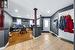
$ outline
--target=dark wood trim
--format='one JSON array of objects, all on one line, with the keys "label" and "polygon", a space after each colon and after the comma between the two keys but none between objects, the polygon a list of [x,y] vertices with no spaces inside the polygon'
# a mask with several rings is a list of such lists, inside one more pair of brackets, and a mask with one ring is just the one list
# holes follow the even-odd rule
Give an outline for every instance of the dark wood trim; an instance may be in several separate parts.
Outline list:
[{"label": "dark wood trim", "polygon": [[33,19],[23,18],[19,17],[15,17],[11,15],[11,14],[4,10],[4,12],[10,16],[10,17],[20,19],[24,19],[31,20],[35,20]]},{"label": "dark wood trim", "polygon": [[73,7],[74,4],[73,4],[71,5],[70,5],[58,10],[58,12],[61,12],[66,11],[74,8]]},{"label": "dark wood trim", "polygon": [[73,5],[75,4],[70,4],[72,5],[67,6],[56,11],[51,17],[53,17],[57,12],[61,12],[71,9],[73,9]]},{"label": "dark wood trim", "polygon": [[42,31],[42,33],[51,33],[48,31]]},{"label": "dark wood trim", "polygon": [[20,19],[31,20],[35,20],[33,19],[23,18],[17,17],[13,17],[12,18]]},{"label": "dark wood trim", "polygon": [[14,17],[8,13],[8,12],[4,10],[4,13],[8,14],[10,17]]},{"label": "dark wood trim", "polygon": [[52,16],[44,16],[40,15],[40,18],[50,18]]}]

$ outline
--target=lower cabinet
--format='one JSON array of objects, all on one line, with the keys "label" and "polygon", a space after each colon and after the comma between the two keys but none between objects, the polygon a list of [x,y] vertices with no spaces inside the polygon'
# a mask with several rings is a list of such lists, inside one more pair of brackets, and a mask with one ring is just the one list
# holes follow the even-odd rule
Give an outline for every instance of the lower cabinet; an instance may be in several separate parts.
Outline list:
[{"label": "lower cabinet", "polygon": [[36,30],[35,27],[33,27],[33,36],[36,37],[40,36],[41,34],[41,27],[36,27]]}]

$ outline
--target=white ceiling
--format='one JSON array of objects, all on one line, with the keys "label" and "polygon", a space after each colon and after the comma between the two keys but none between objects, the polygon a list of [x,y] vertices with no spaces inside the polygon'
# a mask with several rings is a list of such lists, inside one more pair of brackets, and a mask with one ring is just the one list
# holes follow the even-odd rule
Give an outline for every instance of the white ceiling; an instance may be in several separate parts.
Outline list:
[{"label": "white ceiling", "polygon": [[[38,8],[38,15],[37,15],[39,18],[39,15],[47,16],[51,16],[53,14],[58,10],[65,7],[74,3],[74,0],[8,0],[8,9],[5,10],[8,11],[12,16],[17,17],[28,18],[33,19],[34,17],[34,13],[33,9],[36,8]],[[16,11],[16,12],[15,13],[15,11]]]}]

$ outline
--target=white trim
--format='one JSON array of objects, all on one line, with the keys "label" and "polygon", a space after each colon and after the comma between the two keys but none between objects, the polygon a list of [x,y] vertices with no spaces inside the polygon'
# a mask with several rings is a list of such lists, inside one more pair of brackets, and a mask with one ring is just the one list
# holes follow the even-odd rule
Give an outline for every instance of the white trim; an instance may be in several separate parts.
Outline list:
[{"label": "white trim", "polygon": [[5,46],[0,48],[0,50],[3,50],[8,46],[9,42],[5,45]]},{"label": "white trim", "polygon": [[55,34],[58,38],[58,35],[51,31],[48,31],[53,34]]},{"label": "white trim", "polygon": [[60,38],[62,36],[56,36]]},{"label": "white trim", "polygon": [[33,35],[33,39],[36,39],[40,37],[41,35],[37,37],[34,37]]}]

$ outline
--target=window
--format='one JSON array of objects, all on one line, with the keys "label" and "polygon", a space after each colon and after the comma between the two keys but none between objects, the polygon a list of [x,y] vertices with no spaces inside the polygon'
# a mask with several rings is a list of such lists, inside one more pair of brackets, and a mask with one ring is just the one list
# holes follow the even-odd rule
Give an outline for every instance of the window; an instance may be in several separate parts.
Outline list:
[{"label": "window", "polygon": [[48,20],[45,20],[45,27],[48,27]]},{"label": "window", "polygon": [[40,19],[37,20],[37,25],[40,25]]},{"label": "window", "polygon": [[33,25],[33,20],[30,20],[30,25]]},{"label": "window", "polygon": [[17,19],[17,24],[21,24],[21,19]]}]

